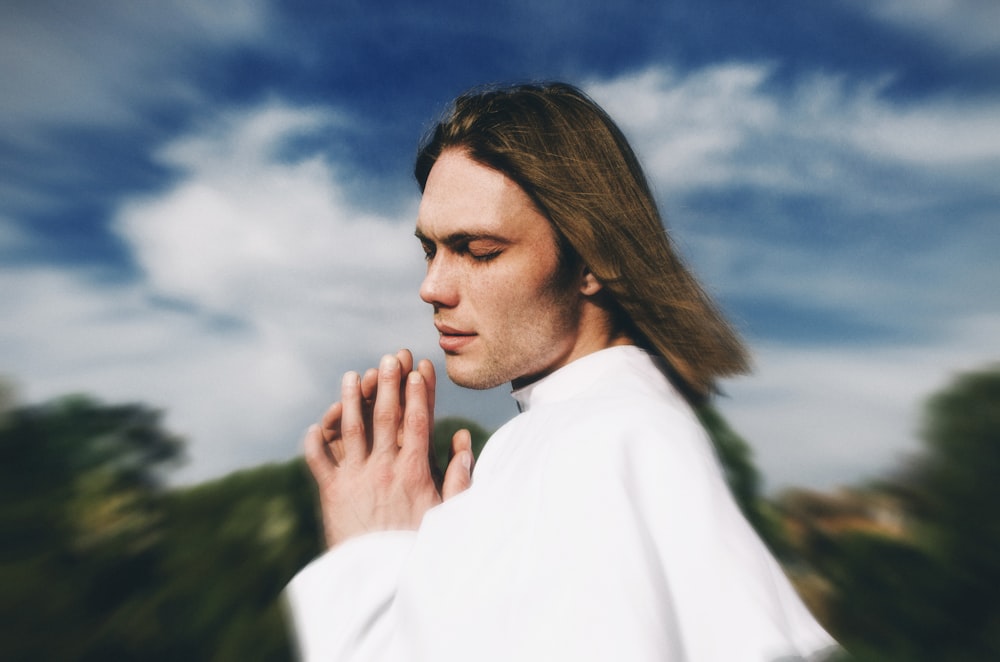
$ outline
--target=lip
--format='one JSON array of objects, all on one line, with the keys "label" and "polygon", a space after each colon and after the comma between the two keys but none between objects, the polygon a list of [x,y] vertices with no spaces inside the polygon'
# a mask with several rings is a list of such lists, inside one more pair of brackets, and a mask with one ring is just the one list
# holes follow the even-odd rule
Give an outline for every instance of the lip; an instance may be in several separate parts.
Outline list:
[{"label": "lip", "polygon": [[473,341],[477,334],[441,324],[436,323],[435,326],[440,335],[439,342],[440,347],[447,353],[452,353],[457,352]]}]

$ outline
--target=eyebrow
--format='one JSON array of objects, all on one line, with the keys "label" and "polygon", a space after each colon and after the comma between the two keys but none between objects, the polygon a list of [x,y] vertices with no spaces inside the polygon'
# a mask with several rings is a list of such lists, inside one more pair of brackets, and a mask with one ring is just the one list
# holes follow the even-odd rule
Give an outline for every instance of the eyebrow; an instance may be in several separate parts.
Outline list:
[{"label": "eyebrow", "polygon": [[413,233],[421,242],[430,243],[439,243],[451,248],[479,240],[486,240],[506,244],[510,243],[509,239],[493,234],[485,232],[481,233],[469,232],[455,232],[444,236],[437,242],[429,237],[418,228]]}]

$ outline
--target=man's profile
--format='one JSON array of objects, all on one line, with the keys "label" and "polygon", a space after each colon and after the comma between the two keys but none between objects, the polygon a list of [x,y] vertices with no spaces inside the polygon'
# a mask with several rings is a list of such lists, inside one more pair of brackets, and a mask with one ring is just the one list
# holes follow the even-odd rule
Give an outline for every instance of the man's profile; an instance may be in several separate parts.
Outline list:
[{"label": "man's profile", "polygon": [[474,469],[468,434],[460,431],[439,492],[427,461],[436,376],[429,360],[415,363],[407,350],[383,358],[378,369],[344,375],[341,397],[306,436],[306,458],[319,487],[325,535],[331,549],[292,579],[288,594],[301,653],[308,660],[747,660],[812,659],[834,643],[803,606],[773,558],[739,513],[691,405],[710,396],[717,378],[745,371],[748,361],[742,344],[674,252],[638,161],[611,118],[573,86],[556,83],[474,91],[460,97],[422,146],[414,170],[422,192],[415,233],[427,257],[427,272],[418,294],[432,307],[449,378],[459,385],[480,390],[510,382],[520,413],[490,437]]}]

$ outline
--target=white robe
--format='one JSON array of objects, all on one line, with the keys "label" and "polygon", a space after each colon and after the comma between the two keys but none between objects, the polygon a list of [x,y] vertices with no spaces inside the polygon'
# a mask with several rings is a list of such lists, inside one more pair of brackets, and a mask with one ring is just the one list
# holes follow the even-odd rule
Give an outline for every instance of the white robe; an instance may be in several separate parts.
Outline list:
[{"label": "white robe", "polygon": [[514,394],[522,412],[493,435],[477,461],[472,488],[426,513],[419,531],[372,533],[346,541],[307,566],[291,581],[286,593],[301,655],[307,660],[466,661],[602,660],[719,662],[809,660],[835,643],[806,610],[774,559],[741,515],[726,486],[711,444],[694,414],[646,352],[632,346],[610,348],[579,359]]}]

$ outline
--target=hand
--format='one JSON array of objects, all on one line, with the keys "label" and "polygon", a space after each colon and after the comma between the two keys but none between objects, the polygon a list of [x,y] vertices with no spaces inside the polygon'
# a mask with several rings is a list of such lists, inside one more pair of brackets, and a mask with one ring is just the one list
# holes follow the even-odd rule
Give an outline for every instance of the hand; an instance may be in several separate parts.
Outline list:
[{"label": "hand", "polygon": [[412,372],[412,355],[405,349],[395,356],[384,356],[378,369],[368,370],[363,377],[351,371],[343,376],[341,402],[334,403],[324,416],[321,423],[310,428],[305,437],[305,457],[318,487],[327,546],[331,546],[365,532],[381,530],[418,529],[425,511],[469,487],[471,480],[471,438],[466,430],[459,431],[452,440],[454,455],[447,469],[440,493],[435,485],[428,459],[433,414],[435,379],[433,365],[424,359]]},{"label": "hand", "polygon": [[[436,457],[436,453],[432,443],[428,443],[428,457],[432,474],[435,484],[446,500],[452,496],[468,487],[468,472],[457,469],[467,460],[470,465],[475,461],[471,452],[471,434],[464,428],[455,432],[451,441],[451,453],[449,457],[449,463],[464,450],[470,451],[468,455],[459,459],[459,463],[456,467],[457,478],[444,485],[445,474],[439,466]],[[361,378],[362,404],[366,421],[371,419],[377,388],[379,371],[375,368],[369,368]],[[433,364],[425,359],[419,362],[417,369],[425,380],[429,417],[432,425],[435,420],[434,413],[436,379]],[[402,375],[408,374],[413,366],[413,355],[406,349],[402,349],[395,355],[400,362]],[[405,382],[400,384],[400,401],[405,403]],[[323,430],[329,429],[328,421],[324,421]],[[331,440],[324,432],[324,439]]]},{"label": "hand", "polygon": [[[372,420],[373,410],[378,384],[378,368],[369,368],[361,378],[362,408],[364,420],[368,421]],[[434,420],[435,376],[433,365],[428,360],[422,360],[418,366],[418,370],[425,378],[429,416],[432,424]],[[443,473],[437,463],[433,445],[429,443],[428,454],[432,476],[437,487],[441,489],[443,481]],[[396,354],[396,358],[400,361],[401,375],[407,375],[413,367],[413,358],[409,350],[403,349]],[[337,424],[333,421],[327,420],[332,412],[329,412],[321,427],[324,432],[324,438],[333,445],[330,449],[335,450],[338,444],[333,434],[326,434]],[[400,402],[405,402],[405,382],[400,383]],[[367,440],[370,449],[372,445],[371,432],[369,428]],[[396,442],[401,446],[401,436]],[[339,415],[339,410],[332,413]],[[398,432],[402,435],[402,427]]]}]

